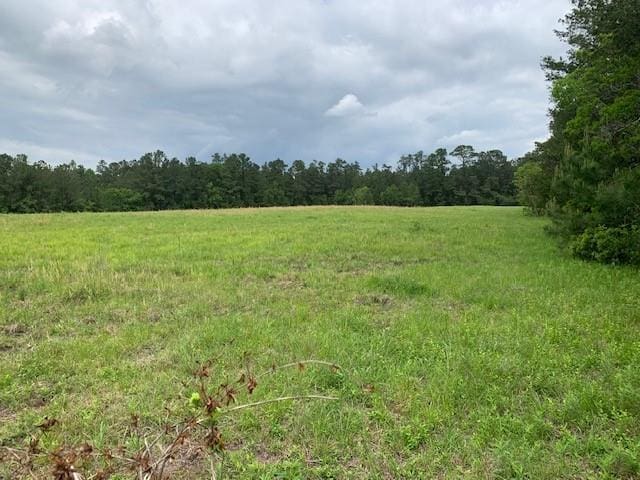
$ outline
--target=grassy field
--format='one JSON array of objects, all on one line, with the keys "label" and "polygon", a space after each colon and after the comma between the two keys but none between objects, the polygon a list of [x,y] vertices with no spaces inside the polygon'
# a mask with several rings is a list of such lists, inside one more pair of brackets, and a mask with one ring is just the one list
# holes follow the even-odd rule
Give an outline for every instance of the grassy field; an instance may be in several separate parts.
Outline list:
[{"label": "grassy field", "polygon": [[[45,446],[89,441],[96,449],[119,443],[133,413],[148,427],[162,422],[164,406],[186,411],[190,376],[198,361],[219,355],[215,370],[220,380],[236,378],[245,351],[258,369],[304,359],[321,359],[341,365],[338,374],[320,366],[280,371],[260,382],[250,401],[290,394],[317,393],[339,397],[338,401],[280,402],[226,416],[221,427],[228,446],[223,478],[638,478],[640,472],[640,271],[585,263],[564,256],[543,232],[545,220],[524,216],[520,208],[466,207],[421,208],[307,208],[102,214],[0,215],[0,445],[20,447],[46,416],[61,422],[43,436]],[[184,478],[210,478],[206,466],[194,461]]]}]

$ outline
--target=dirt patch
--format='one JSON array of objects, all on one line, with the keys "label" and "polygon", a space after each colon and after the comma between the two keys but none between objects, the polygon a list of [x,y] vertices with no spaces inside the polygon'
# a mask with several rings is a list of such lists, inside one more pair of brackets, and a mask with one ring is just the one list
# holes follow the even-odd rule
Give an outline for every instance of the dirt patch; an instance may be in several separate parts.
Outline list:
[{"label": "dirt patch", "polygon": [[255,456],[256,460],[263,464],[275,464],[281,461],[284,457],[279,453],[272,452],[266,449],[261,448],[255,452]]},{"label": "dirt patch", "polygon": [[231,310],[228,305],[224,304],[221,302],[216,302],[211,304],[211,311],[214,315],[221,316],[227,315],[229,314]]},{"label": "dirt patch", "polygon": [[39,393],[33,393],[27,400],[26,404],[30,407],[33,408],[41,408],[47,405],[49,401],[46,397]]},{"label": "dirt patch", "polygon": [[14,421],[17,417],[16,413],[6,407],[0,406],[0,423],[11,422],[9,421]]},{"label": "dirt patch", "polygon": [[354,303],[358,305],[362,305],[384,307],[388,307],[393,304],[393,300],[391,296],[384,294],[370,294],[366,295],[359,295],[354,299]]},{"label": "dirt patch", "polygon": [[137,351],[133,359],[133,363],[137,366],[142,367],[150,365],[155,362],[156,356],[156,352],[154,348],[150,347],[146,347]]},{"label": "dirt patch", "polygon": [[268,279],[269,282],[275,287],[282,290],[298,289],[302,289],[307,287],[305,281],[301,279],[295,274],[286,274],[282,275]]},{"label": "dirt patch", "polygon": [[159,310],[152,308],[147,311],[147,321],[151,323],[158,323],[162,318],[162,312]]},{"label": "dirt patch", "polygon": [[3,333],[10,336],[18,336],[26,334],[28,331],[27,327],[23,325],[17,323],[13,323],[5,326],[2,329]]},{"label": "dirt patch", "polygon": [[234,451],[238,451],[244,448],[244,444],[241,439],[235,439],[225,440],[225,450],[230,452]]},{"label": "dirt patch", "polygon": [[163,478],[204,478],[200,476],[208,470],[208,465],[204,460],[208,457],[207,453],[199,443],[188,440],[185,440],[174,452],[171,459],[167,463],[164,470]]},{"label": "dirt patch", "polygon": [[128,310],[124,309],[115,309],[109,312],[110,321],[117,322],[122,322],[131,317],[133,315]]},{"label": "dirt patch", "polygon": [[19,299],[12,302],[12,306],[17,309],[21,309],[22,310],[26,309],[30,309],[34,304],[31,300],[27,299]]},{"label": "dirt patch", "polygon": [[299,280],[294,278],[282,278],[275,282],[278,287],[284,289],[296,289],[305,288],[306,286],[305,282]]}]

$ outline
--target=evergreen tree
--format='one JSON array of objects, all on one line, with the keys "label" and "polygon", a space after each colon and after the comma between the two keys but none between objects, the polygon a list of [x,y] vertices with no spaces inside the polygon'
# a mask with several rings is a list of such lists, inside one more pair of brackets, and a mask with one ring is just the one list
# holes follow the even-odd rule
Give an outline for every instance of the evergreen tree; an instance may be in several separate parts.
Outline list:
[{"label": "evergreen tree", "polygon": [[[577,256],[608,262],[640,263],[640,34],[640,3],[636,0],[573,0],[573,9],[563,20],[565,29],[558,34],[569,46],[567,59],[545,58],[543,65],[552,84],[551,138],[523,161],[517,178],[530,187],[523,192],[533,210],[539,209],[541,200],[549,192],[547,208],[554,221],[553,231],[562,237]],[[544,176],[552,167],[553,175],[550,185]],[[533,177],[542,180],[540,186],[532,187]],[[539,169],[527,165],[532,162],[539,164]]]},{"label": "evergreen tree", "polygon": [[[30,163],[25,156],[0,155],[0,212],[95,211],[117,211],[295,205],[350,204],[377,204],[411,206],[457,203],[456,191],[464,184],[463,200],[468,203],[508,204],[513,202],[512,164],[499,151],[477,152],[468,147],[478,161],[470,162],[450,170],[447,150],[439,149],[428,155],[422,152],[402,156],[395,170],[387,165],[373,167],[364,171],[357,162],[351,163],[341,159],[328,163],[313,161],[307,165],[298,159],[289,167],[279,158],[260,167],[244,154],[213,155],[210,162],[200,162],[191,156],[183,162],[160,151],[146,153],[136,160],[107,163],[100,161],[94,171],[72,162],[52,167],[43,162]],[[470,178],[477,179],[472,184],[463,183]]]}]

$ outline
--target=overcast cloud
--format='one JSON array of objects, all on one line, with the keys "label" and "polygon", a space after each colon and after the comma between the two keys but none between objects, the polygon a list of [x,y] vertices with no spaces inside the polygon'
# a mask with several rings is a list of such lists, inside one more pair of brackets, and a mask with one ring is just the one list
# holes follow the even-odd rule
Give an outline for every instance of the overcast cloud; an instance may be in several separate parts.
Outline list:
[{"label": "overcast cloud", "polygon": [[159,149],[179,158],[193,155],[204,161],[214,152],[245,152],[259,163],[279,157],[290,163],[294,159],[330,161],[339,157],[366,165],[395,162],[399,154],[469,143],[479,148],[500,148],[511,157],[519,156],[547,136],[548,89],[538,63],[545,54],[559,55],[565,49],[552,32],[569,7],[569,0],[433,0],[280,0],[276,2],[257,0],[1,0],[0,5],[0,152],[28,154],[32,159],[60,163],[73,159],[91,167],[99,160],[137,159],[144,152]]}]

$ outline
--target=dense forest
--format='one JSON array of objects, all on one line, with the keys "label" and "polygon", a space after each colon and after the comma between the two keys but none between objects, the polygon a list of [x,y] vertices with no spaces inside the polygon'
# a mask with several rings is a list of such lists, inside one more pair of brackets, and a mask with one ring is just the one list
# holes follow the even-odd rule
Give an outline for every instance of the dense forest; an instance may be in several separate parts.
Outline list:
[{"label": "dense forest", "polygon": [[449,152],[441,147],[431,154],[419,152],[401,157],[395,168],[387,165],[377,166],[363,170],[358,163],[349,163],[341,159],[328,163],[295,161],[290,165],[278,159],[259,166],[244,154],[214,155],[207,163],[189,157],[184,161],[168,157],[161,151],[146,154],[137,160],[108,163],[101,161],[95,171],[72,162],[55,166],[40,162],[31,163],[24,155],[0,155],[0,212],[118,211],[339,204],[367,204],[409,206],[428,205],[512,205],[516,203],[514,179],[515,165],[499,150],[476,152],[472,146],[462,145]]},{"label": "dense forest", "polygon": [[549,215],[553,220],[552,231],[579,257],[610,263],[640,263],[640,0],[573,0],[573,9],[563,20],[564,29],[556,33],[569,45],[567,58],[544,58],[543,67],[551,84],[552,107],[551,111],[550,138],[524,157],[516,174],[521,200],[533,213]]}]

